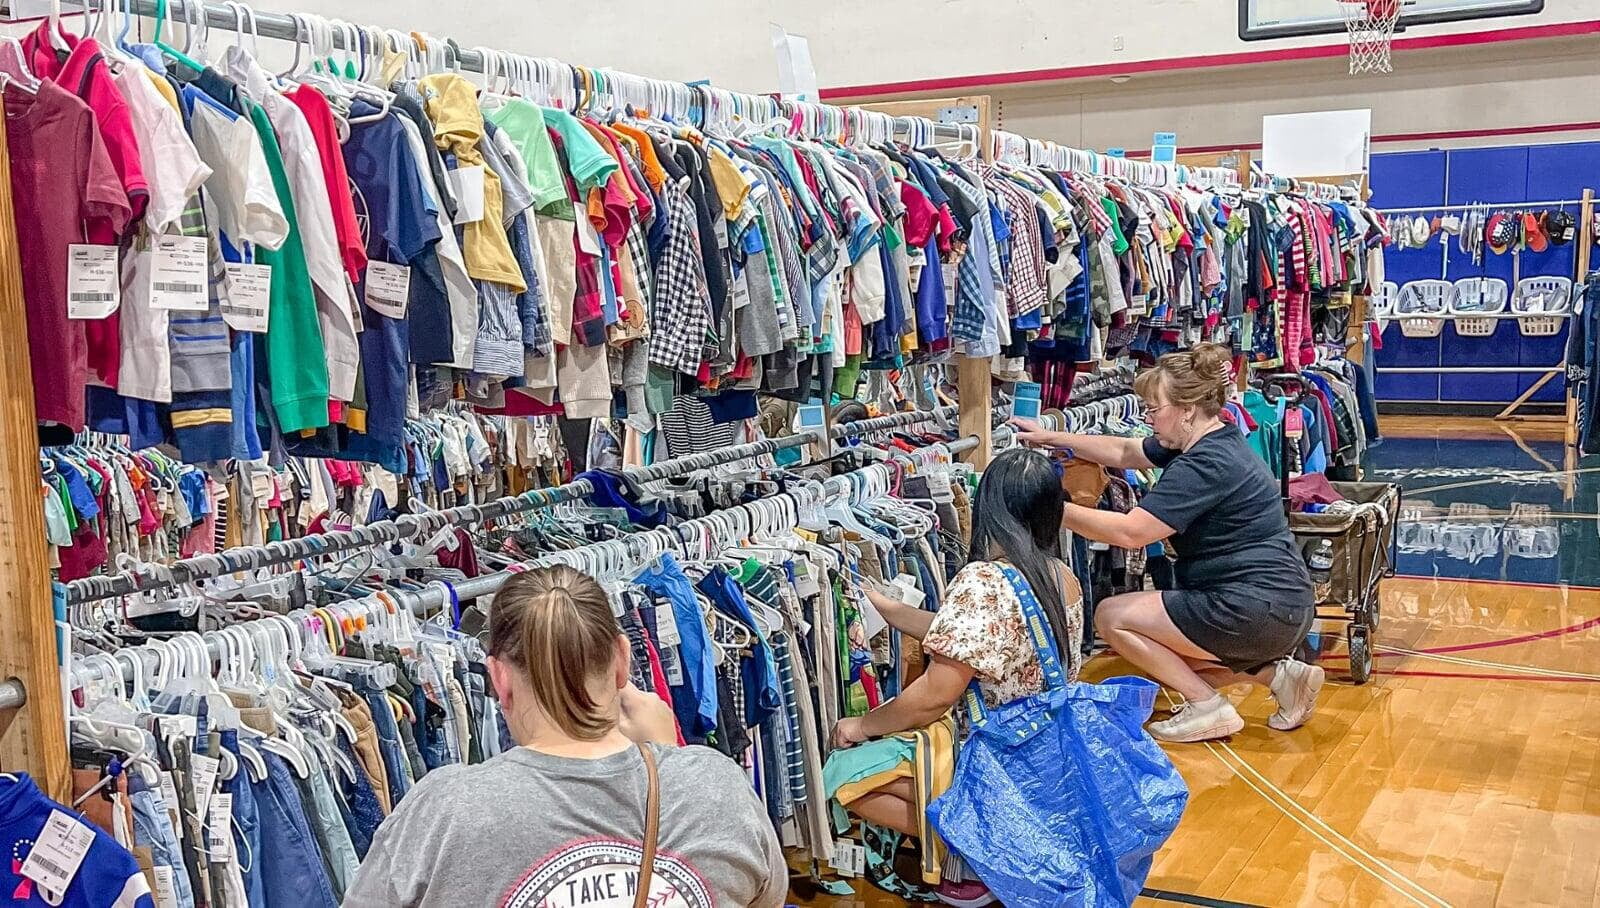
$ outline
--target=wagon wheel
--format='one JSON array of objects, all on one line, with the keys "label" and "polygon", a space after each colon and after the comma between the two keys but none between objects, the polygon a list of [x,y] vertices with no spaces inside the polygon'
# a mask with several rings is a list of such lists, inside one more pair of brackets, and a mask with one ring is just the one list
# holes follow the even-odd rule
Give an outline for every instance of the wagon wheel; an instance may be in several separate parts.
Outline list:
[{"label": "wagon wheel", "polygon": [[1372,658],[1369,643],[1369,629],[1360,623],[1352,623],[1347,630],[1347,638],[1349,650],[1349,663],[1353,682],[1358,685],[1365,684],[1371,676]]}]

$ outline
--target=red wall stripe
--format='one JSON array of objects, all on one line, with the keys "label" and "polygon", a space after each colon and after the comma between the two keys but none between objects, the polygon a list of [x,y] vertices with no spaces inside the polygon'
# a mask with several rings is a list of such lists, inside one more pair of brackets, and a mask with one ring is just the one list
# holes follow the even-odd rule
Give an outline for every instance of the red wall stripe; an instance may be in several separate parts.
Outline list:
[{"label": "red wall stripe", "polygon": [[[1375,135],[1370,138],[1373,144],[1387,143],[1420,142],[1468,138],[1505,137],[1568,132],[1600,131],[1600,121],[1580,121],[1575,122],[1506,127],[1498,127]],[[1184,146],[1179,149],[1180,154],[1201,153],[1217,153],[1237,150],[1256,151],[1262,149],[1262,142],[1254,142],[1198,146]],[[1127,150],[1127,158],[1149,158],[1150,149]]]},{"label": "red wall stripe", "polygon": [[[950,92],[979,88],[1110,76],[1271,63],[1344,56],[1349,52],[1347,43],[1329,44],[1205,55],[1192,55],[1138,61],[935,78],[873,84],[825,88],[818,91],[823,100],[854,99],[925,92]],[[1600,33],[1600,19],[1440,35],[1395,38],[1393,46],[1397,52],[1581,36]]]}]

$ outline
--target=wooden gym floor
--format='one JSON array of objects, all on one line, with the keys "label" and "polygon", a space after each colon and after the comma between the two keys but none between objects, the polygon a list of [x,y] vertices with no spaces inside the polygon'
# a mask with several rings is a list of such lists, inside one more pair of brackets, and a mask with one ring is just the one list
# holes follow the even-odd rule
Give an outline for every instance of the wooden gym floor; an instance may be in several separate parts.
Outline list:
[{"label": "wooden gym floor", "polygon": [[[1384,420],[1386,440],[1370,454],[1368,477],[1402,482],[1409,503],[1434,506],[1409,524],[1457,524],[1473,510],[1495,539],[1471,554],[1400,528],[1410,544],[1399,560],[1401,575],[1383,582],[1376,675],[1364,686],[1349,684],[1341,625],[1322,623],[1318,644],[1330,677],[1317,712],[1308,726],[1286,735],[1265,728],[1274,704],[1259,688],[1230,690],[1249,725],[1226,743],[1169,746],[1168,752],[1191,787],[1191,802],[1179,828],[1156,858],[1141,905],[1567,905],[1600,906],[1600,659],[1600,457],[1571,461],[1546,428],[1481,420]],[[814,897],[799,904],[861,908],[901,902],[858,879],[856,898]],[[1128,672],[1126,663],[1103,655],[1085,667],[1086,681]]]}]

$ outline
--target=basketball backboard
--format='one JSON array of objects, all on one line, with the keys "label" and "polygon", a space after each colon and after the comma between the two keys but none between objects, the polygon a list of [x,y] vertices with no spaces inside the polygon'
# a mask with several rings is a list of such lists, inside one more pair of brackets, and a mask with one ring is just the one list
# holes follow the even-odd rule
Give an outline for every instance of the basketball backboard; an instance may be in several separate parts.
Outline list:
[{"label": "basketball backboard", "polygon": [[[1324,34],[1344,33],[1346,29],[1337,0],[1239,0],[1239,38],[1247,41]],[[1398,27],[1401,31],[1407,26],[1539,13],[1543,8],[1545,0],[1415,0],[1405,5]]]}]

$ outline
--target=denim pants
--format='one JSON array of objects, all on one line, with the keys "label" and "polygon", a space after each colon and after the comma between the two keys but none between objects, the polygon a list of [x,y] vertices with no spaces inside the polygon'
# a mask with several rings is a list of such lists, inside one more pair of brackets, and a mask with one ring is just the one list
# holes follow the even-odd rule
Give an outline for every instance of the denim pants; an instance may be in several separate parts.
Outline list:
[{"label": "denim pants", "polygon": [[340,749],[358,768],[353,782],[345,786],[345,799],[349,809],[345,817],[348,833],[358,858],[364,858],[370,848],[373,837],[384,816],[380,802],[366,774],[359,769],[361,764],[351,744],[341,738],[337,743]]},{"label": "denim pants", "polygon": [[417,685],[412,692],[412,705],[416,718],[414,733],[425,767],[430,771],[451,762],[445,741],[443,728],[444,714],[442,709],[428,700],[421,685]]},{"label": "denim pants", "polygon": [[[232,795],[232,810],[235,827],[233,831],[235,852],[249,908],[266,908],[267,903],[262,881],[260,819],[253,788],[248,780],[248,771],[241,761],[240,769],[233,778],[224,783],[224,789]],[[238,757],[237,731],[222,731],[221,745]]]},{"label": "denim pants", "polygon": [[298,780],[307,821],[319,848],[336,898],[342,900],[359,862],[350,836],[328,778],[328,770],[315,755],[307,755],[312,768],[308,779]]},{"label": "denim pants", "polygon": [[379,741],[379,746],[385,767],[392,805],[397,806],[400,800],[409,789],[408,759],[401,743],[398,728],[392,709],[384,692],[367,690],[362,692],[372,714]]},{"label": "denim pants", "polygon": [[143,788],[142,781],[136,772],[130,775],[130,797],[133,813],[133,830],[136,844],[149,849],[153,866],[171,868],[175,899],[179,908],[194,908],[193,892],[180,847],[172,826],[167,806],[159,790]]},{"label": "denim pants", "polygon": [[268,770],[268,777],[260,783],[253,783],[260,824],[261,850],[257,860],[262,887],[269,907],[294,906],[298,908],[335,908],[337,904],[316,840],[312,833],[291,771],[280,756],[264,751],[262,755]]}]

